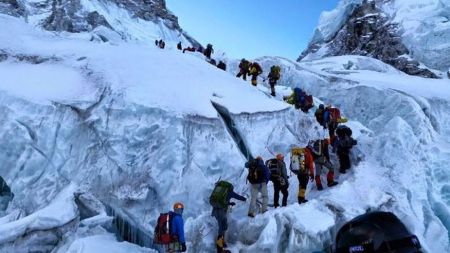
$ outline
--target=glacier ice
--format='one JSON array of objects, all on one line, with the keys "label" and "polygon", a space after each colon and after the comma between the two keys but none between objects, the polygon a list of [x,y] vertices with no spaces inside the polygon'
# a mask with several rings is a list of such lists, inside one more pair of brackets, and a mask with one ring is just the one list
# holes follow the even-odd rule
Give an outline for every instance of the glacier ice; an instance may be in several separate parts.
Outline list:
[{"label": "glacier ice", "polygon": [[[265,83],[256,89],[226,72],[218,70],[195,55],[159,49],[137,43],[94,43],[72,36],[64,37],[33,29],[19,20],[0,15],[0,20],[11,25],[0,33],[0,49],[8,53],[8,58],[0,63],[2,74],[6,81],[0,84],[0,148],[1,174],[16,196],[0,216],[0,251],[14,253],[14,244],[46,252],[94,252],[98,250],[148,252],[153,251],[118,241],[112,232],[132,237],[139,231],[151,232],[158,213],[167,211],[175,201],[184,201],[186,235],[190,252],[213,252],[216,229],[215,220],[210,216],[209,195],[215,182],[220,178],[234,182],[238,192],[248,196],[248,187],[245,183],[244,157],[210,101],[214,101],[225,107],[251,153],[268,158],[278,152],[288,153],[292,145],[303,145],[312,139],[326,136],[311,114],[304,114],[291,108],[276,98],[268,98],[264,92]],[[450,157],[450,118],[446,115],[450,109],[448,80],[431,80],[405,75],[378,61],[364,57],[346,56],[299,63],[280,58],[266,57],[259,59],[266,73],[272,64],[282,65],[281,85],[288,87],[300,86],[315,96],[316,100],[339,106],[349,122],[358,141],[352,156],[354,167],[350,173],[338,176],[339,186],[318,193],[310,184],[307,190],[308,204],[295,204],[298,183],[295,176],[290,176],[289,207],[268,211],[252,220],[246,217],[247,205],[239,202],[230,214],[227,239],[233,252],[278,252],[317,251],[329,248],[340,225],[354,217],[371,210],[393,211],[420,240],[428,252],[445,252],[449,250],[448,213],[450,199],[447,162]],[[14,58],[18,54],[58,59],[39,63]],[[29,91],[36,83],[44,89],[54,87],[55,93]],[[27,72],[29,79],[44,81],[34,83],[17,75],[15,69]],[[122,226],[124,231],[114,231],[114,223],[120,219],[129,225]],[[11,29],[21,32],[13,38],[7,36]],[[276,88],[288,93],[289,89]]]}]

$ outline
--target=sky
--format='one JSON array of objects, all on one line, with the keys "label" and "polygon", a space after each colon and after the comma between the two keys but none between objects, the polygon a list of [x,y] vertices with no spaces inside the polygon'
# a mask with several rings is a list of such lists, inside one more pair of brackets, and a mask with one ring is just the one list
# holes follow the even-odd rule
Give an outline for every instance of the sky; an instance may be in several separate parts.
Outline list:
[{"label": "sky", "polygon": [[321,12],[327,10],[331,10],[336,7],[339,0],[166,0],[167,8],[178,16],[180,26],[203,45],[210,43],[217,49],[224,51],[229,57],[238,59],[243,58],[253,59],[262,56],[280,56],[295,60],[307,46],[318,23]]}]

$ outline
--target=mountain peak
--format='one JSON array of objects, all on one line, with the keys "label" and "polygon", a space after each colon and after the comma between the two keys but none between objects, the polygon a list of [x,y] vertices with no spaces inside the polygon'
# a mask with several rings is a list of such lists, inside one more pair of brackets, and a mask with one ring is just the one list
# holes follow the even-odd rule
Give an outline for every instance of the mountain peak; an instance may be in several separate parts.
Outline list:
[{"label": "mountain peak", "polygon": [[[448,62],[444,59],[450,52],[450,46],[435,42],[436,38],[440,38],[439,34],[449,36],[449,32],[443,34],[442,29],[450,32],[450,25],[440,22],[437,17],[442,16],[444,8],[438,6],[435,0],[429,0],[419,5],[415,1],[365,0],[342,0],[337,9],[323,14],[318,27],[307,49],[299,56],[298,61],[318,59],[329,56],[352,55],[359,55],[372,57],[380,60],[408,74],[432,78],[437,78],[435,69],[444,71],[450,67]],[[432,53],[433,58],[426,55]],[[424,32],[425,27],[429,30]],[[406,15],[409,11],[410,15]]]}]

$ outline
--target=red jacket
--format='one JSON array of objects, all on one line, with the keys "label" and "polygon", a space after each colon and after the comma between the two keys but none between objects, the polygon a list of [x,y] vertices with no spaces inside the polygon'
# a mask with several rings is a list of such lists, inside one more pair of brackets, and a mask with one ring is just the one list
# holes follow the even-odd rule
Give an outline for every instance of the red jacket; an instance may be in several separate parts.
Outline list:
[{"label": "red jacket", "polygon": [[310,175],[314,175],[314,162],[312,154],[309,148],[305,148],[304,155],[305,153],[305,165],[308,170],[309,168],[309,171]]}]

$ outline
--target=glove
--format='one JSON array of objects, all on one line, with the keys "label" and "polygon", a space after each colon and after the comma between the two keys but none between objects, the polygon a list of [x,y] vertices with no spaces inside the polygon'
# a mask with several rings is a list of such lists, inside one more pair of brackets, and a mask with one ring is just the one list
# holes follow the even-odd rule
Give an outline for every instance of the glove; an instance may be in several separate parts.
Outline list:
[{"label": "glove", "polygon": [[309,178],[309,179],[312,183],[314,180],[314,175],[310,175]]},{"label": "glove", "polygon": [[234,202],[230,202],[229,205],[232,206],[236,205],[236,203]]},{"label": "glove", "polygon": [[181,252],[186,252],[187,248],[186,249],[186,245],[187,244],[183,243],[181,245]]}]

